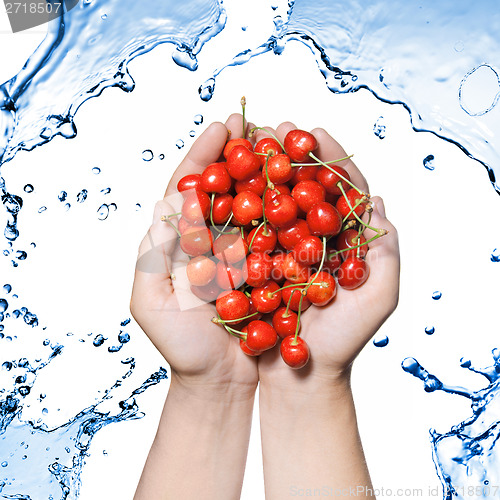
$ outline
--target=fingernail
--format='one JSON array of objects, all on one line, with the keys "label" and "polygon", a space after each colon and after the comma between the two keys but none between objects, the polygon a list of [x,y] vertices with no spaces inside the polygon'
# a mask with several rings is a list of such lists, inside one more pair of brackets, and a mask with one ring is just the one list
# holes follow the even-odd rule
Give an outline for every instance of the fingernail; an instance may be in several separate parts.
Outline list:
[{"label": "fingernail", "polygon": [[375,207],[377,211],[381,217],[386,218],[385,207],[383,200],[380,198],[377,202],[375,206]]}]

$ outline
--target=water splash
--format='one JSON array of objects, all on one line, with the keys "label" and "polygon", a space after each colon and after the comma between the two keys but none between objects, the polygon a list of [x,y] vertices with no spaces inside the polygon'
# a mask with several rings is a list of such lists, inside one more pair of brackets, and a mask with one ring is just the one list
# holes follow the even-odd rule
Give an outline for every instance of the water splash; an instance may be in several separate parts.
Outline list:
[{"label": "water splash", "polygon": [[382,140],[386,137],[386,125],[385,125],[383,116],[380,116],[376,121],[373,128],[373,133],[374,131],[375,136]]},{"label": "water splash", "polygon": [[423,166],[428,170],[433,171],[435,168],[434,163],[434,159],[435,159],[434,155],[430,154],[431,155],[426,156],[423,161]]},{"label": "water splash", "polygon": [[[500,439],[500,421],[497,417],[500,413],[500,348],[492,351],[494,364],[485,368],[474,368],[470,360],[462,359],[461,366],[486,378],[490,385],[476,392],[464,388],[445,385],[436,377],[423,368],[414,358],[406,358],[402,364],[404,370],[423,381],[425,391],[430,392],[438,390],[466,397],[471,401],[472,416],[454,427],[449,431],[442,434],[433,429],[430,430],[431,442],[433,450],[433,459],[443,487],[444,499],[449,500],[464,500],[468,498],[490,498],[494,496],[493,491],[488,485],[495,486],[500,484],[500,450],[496,446]],[[474,485],[474,492],[468,491],[468,485]]]}]

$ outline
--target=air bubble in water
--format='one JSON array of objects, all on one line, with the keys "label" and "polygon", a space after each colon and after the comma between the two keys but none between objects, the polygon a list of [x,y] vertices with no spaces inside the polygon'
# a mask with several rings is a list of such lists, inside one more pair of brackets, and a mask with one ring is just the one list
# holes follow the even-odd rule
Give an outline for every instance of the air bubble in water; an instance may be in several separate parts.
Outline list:
[{"label": "air bubble in water", "polygon": [[442,293],[439,291],[435,291],[434,293],[433,291],[432,297],[434,300],[438,300],[442,297]]},{"label": "air bubble in water", "polygon": [[433,161],[435,159],[434,155],[431,154],[424,158],[423,163],[424,167],[429,170],[434,170],[435,168]]},{"label": "air bubble in water", "polygon": [[147,162],[151,161],[154,157],[152,150],[148,149],[147,149],[142,152],[142,159]]},{"label": "air bubble in water", "polygon": [[386,336],[384,336],[373,340],[373,345],[377,347],[383,347],[387,346],[389,342],[389,338]]},{"label": "air bubble in water", "polygon": [[199,125],[203,123],[203,116],[201,114],[197,114],[196,116],[195,114],[194,121],[195,125]]},{"label": "air bubble in water", "polygon": [[435,332],[435,328],[432,326],[430,326],[425,328],[425,333],[428,335],[433,335]]},{"label": "air bubble in water", "polygon": [[493,262],[500,262],[500,251],[497,250],[497,248],[495,248],[492,253],[491,256],[490,260]]},{"label": "air bubble in water", "polygon": [[26,184],[23,189],[27,193],[31,193],[35,190],[34,189],[33,185],[29,184]]},{"label": "air bubble in water", "polygon": [[379,116],[374,125],[373,130],[374,134],[381,140],[385,138],[386,136],[386,125],[384,124],[384,120],[383,116]]},{"label": "air bubble in water", "polygon": [[94,167],[93,166],[92,171],[95,175],[98,175],[101,171],[102,170],[98,167]]},{"label": "air bubble in water", "polygon": [[180,139],[175,143],[175,144],[178,149],[182,149],[184,146],[184,141]]},{"label": "air bubble in water", "polygon": [[82,189],[77,195],[77,202],[79,203],[83,203],[87,198],[88,194],[88,190],[86,189]]}]

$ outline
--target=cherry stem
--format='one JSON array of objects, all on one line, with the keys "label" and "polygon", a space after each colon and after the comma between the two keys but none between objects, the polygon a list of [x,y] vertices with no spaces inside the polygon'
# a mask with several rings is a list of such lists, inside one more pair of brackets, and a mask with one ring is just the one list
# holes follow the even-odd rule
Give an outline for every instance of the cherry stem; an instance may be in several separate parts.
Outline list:
[{"label": "cherry stem", "polygon": [[283,145],[279,139],[271,132],[265,128],[263,127],[255,127],[249,131],[252,135],[254,131],[257,130],[262,130],[266,132],[272,137],[276,140],[281,147],[284,152],[285,149]]},{"label": "cherry stem", "polygon": [[302,295],[305,296],[310,286],[314,284],[322,284],[325,282],[318,283],[314,283],[319,274],[322,270],[323,268],[326,255],[326,243],[327,241],[325,236],[323,236],[322,239],[323,245],[323,249],[321,262],[319,267],[313,278],[302,292]]},{"label": "cherry stem", "polygon": [[336,160],[332,160],[324,162],[308,163],[291,163],[292,168],[293,167],[302,166],[315,166],[333,163],[338,163],[338,162],[350,159],[355,155],[353,154],[352,154]]},{"label": "cherry stem", "polygon": [[330,253],[328,255],[329,258],[333,256],[337,255],[341,253],[356,249],[363,246],[368,244],[377,239],[385,235],[388,231],[384,229],[379,229],[376,235],[375,235],[371,238],[360,244]]},{"label": "cherry stem", "polygon": [[[346,199],[350,208],[350,210],[347,215],[346,215],[342,221],[342,225],[343,224],[347,221],[349,217],[355,210],[355,209],[363,203],[364,203],[367,201],[364,197],[362,198],[357,200],[356,204],[352,208],[350,202]],[[339,183],[339,188],[341,185],[341,183]]]},{"label": "cherry stem", "polygon": [[309,156],[318,162],[323,166],[334,173],[341,179],[344,181],[353,188],[360,194],[364,195],[368,197],[366,193],[363,192],[355,185],[349,180],[341,174],[332,168],[324,162],[318,158],[311,152],[310,151]]},{"label": "cherry stem", "polygon": [[224,324],[238,322],[250,318],[259,314],[258,310],[257,312],[251,314],[243,317],[231,320],[223,320],[219,317],[220,318],[214,318],[213,317],[212,322],[218,324]]},{"label": "cherry stem", "polygon": [[291,303],[291,300],[293,296],[293,293],[298,289],[293,289],[291,293],[287,303],[286,309],[284,314],[283,317],[288,317],[290,316],[289,312],[289,308]]},{"label": "cherry stem", "polygon": [[242,137],[245,138],[246,133],[245,118],[246,100],[245,96],[243,96],[240,101],[240,102],[242,109],[242,119],[243,125],[242,123],[242,128],[243,134],[242,132]]},{"label": "cherry stem", "polygon": [[[296,287],[305,286],[312,284],[313,283],[307,282],[305,283],[296,283],[284,286],[278,289],[273,292],[269,292],[271,297],[278,292],[285,289],[290,288]],[[326,282],[322,282],[318,283],[314,283],[316,285],[324,285],[325,283]]]},{"label": "cherry stem", "polygon": [[218,320],[217,324],[221,324],[226,330],[228,333],[240,339],[244,339],[245,341],[245,334],[242,332],[238,330],[232,328],[226,325],[220,317],[220,315],[218,315],[219,322]]},{"label": "cherry stem", "polygon": [[298,334],[300,327],[300,320],[302,307],[302,303],[305,295],[302,292],[300,297],[298,310],[297,315],[297,321],[294,339],[292,343],[292,345],[297,345],[297,340]]},{"label": "cherry stem", "polygon": [[[342,193],[352,213],[359,223],[363,225],[365,227],[370,229],[375,232],[379,232],[380,230],[371,226],[367,223],[363,222],[359,215],[354,211],[352,206],[341,183],[338,183],[338,186]],[[365,194],[361,193],[361,192],[359,193],[364,195]]]},{"label": "cherry stem", "polygon": [[160,220],[167,223],[174,229],[180,239],[181,235],[182,236],[180,232],[176,226],[167,218],[171,216],[161,216]]},{"label": "cherry stem", "polygon": [[264,225],[264,222],[262,222],[256,229],[254,234],[249,244],[249,248],[250,252],[252,250],[252,246],[260,228]]}]

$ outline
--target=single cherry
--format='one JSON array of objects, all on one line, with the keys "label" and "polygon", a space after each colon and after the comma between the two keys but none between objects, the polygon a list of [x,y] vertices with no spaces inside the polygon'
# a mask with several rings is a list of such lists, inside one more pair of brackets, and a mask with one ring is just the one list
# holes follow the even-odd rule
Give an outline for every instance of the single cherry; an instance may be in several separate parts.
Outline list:
[{"label": "single cherry", "polygon": [[253,288],[251,294],[251,298],[256,309],[262,313],[269,313],[278,308],[281,302],[282,293],[279,291],[279,285],[270,279],[269,281],[262,286]]},{"label": "single cherry", "polygon": [[227,142],[223,151],[223,155],[226,160],[228,159],[229,155],[234,147],[237,146],[242,146],[246,148],[251,151],[253,151],[253,147],[251,143],[251,142],[246,139],[242,138],[235,138],[237,139],[232,139]]},{"label": "single cherry", "polygon": [[318,236],[335,236],[340,232],[342,225],[342,218],[337,209],[327,202],[320,202],[313,206],[307,213],[306,220],[312,234]]},{"label": "single cherry", "polygon": [[295,334],[296,329],[298,320],[298,317],[296,313],[290,309],[287,311],[285,306],[282,306],[275,311],[273,315],[272,322],[273,326],[280,337],[284,338],[289,335]]},{"label": "single cherry", "polygon": [[210,283],[216,275],[216,265],[214,261],[204,255],[200,255],[195,257],[189,261],[186,267],[186,271],[189,282],[193,285],[198,286],[204,286]]},{"label": "single cherry", "polygon": [[298,129],[289,131],[284,140],[284,147],[286,152],[294,162],[303,163],[309,161],[309,153],[315,150],[318,145],[316,138],[311,133]]},{"label": "single cherry", "polygon": [[337,236],[335,245],[337,250],[344,250],[349,249],[358,245],[364,245],[357,248],[345,251],[340,254],[344,260],[350,257],[354,257],[358,256],[362,258],[366,256],[368,249],[366,244],[365,246],[366,238],[362,234],[360,235],[357,229],[350,228],[343,231]]},{"label": "single cherry", "polygon": [[247,331],[246,343],[249,348],[250,349],[257,352],[261,352],[270,349],[276,345],[278,337],[276,332],[272,326],[265,322],[260,320],[256,320],[249,323],[247,327],[248,333]]},{"label": "single cherry", "polygon": [[261,287],[271,278],[272,268],[272,259],[267,253],[251,253],[246,260],[246,283],[252,287]]},{"label": "single cherry", "polygon": [[260,169],[260,161],[258,156],[244,146],[236,145],[231,151],[227,159],[227,170],[232,178],[238,181],[244,180]]},{"label": "single cherry", "polygon": [[347,171],[341,167],[336,165],[330,165],[329,168],[322,166],[319,168],[316,174],[316,180],[322,184],[325,188],[327,192],[334,195],[338,195],[343,194],[339,186],[339,182],[344,190],[347,191],[351,186],[336,173],[340,174],[350,182],[350,177]]},{"label": "single cherry", "polygon": [[303,265],[295,260],[293,253],[288,253],[285,258],[282,265],[283,274],[285,278],[289,281],[293,283],[298,283],[307,282],[310,274],[310,270],[309,267]]},{"label": "single cherry", "polygon": [[233,217],[238,224],[245,226],[255,220],[262,218],[263,212],[262,200],[256,193],[249,191],[245,191],[235,195],[233,202]]},{"label": "single cherry", "polygon": [[182,208],[182,215],[189,223],[201,223],[208,218],[210,211],[210,206],[211,204],[209,196],[203,191],[189,191],[185,199]]},{"label": "single cherry", "polygon": [[353,212],[354,212],[359,216],[363,214],[365,210],[367,202],[362,200],[364,200],[364,196],[357,191],[357,190],[353,188],[346,191],[346,197],[342,196],[338,198],[336,205],[337,209],[343,218],[348,217],[348,219],[355,219],[354,213],[352,213],[351,209],[354,208]]},{"label": "single cherry", "polygon": [[285,279],[283,272],[283,263],[286,258],[287,253],[279,251],[272,255],[272,261],[273,265],[271,275],[271,279],[276,282],[279,283],[283,282]]},{"label": "single cherry", "polygon": [[[292,178],[293,174],[291,163],[289,156],[284,154],[278,154],[278,155],[270,157],[267,164],[267,172],[269,179],[272,183],[278,184],[282,184],[288,182]],[[263,171],[262,175],[265,177],[265,170],[263,167]]]},{"label": "single cherry", "polygon": [[277,228],[292,224],[296,221],[298,208],[294,199],[290,195],[280,194],[278,196],[265,206],[264,211],[266,217],[271,224]]},{"label": "single cherry", "polygon": [[293,168],[293,176],[290,182],[294,185],[302,181],[311,180],[316,180],[317,172],[319,167],[313,166],[298,166]]},{"label": "single cherry", "polygon": [[199,190],[201,181],[201,174],[190,174],[183,177],[179,180],[177,184],[177,188],[178,192],[183,192],[193,190]]},{"label": "single cherry", "polygon": [[224,194],[228,192],[231,188],[232,183],[231,178],[226,168],[226,164],[221,162],[222,163],[213,163],[207,166],[201,175],[200,188],[207,193],[215,193]]},{"label": "single cherry", "polygon": [[180,238],[180,246],[184,253],[190,256],[195,257],[206,253],[211,250],[213,241],[211,231],[205,226],[191,226],[186,229]]},{"label": "single cherry", "polygon": [[369,267],[365,260],[357,257],[350,257],[342,263],[338,271],[338,283],[342,288],[350,290],[359,287],[367,280],[369,273]]},{"label": "single cherry", "polygon": [[[235,320],[247,316],[249,311],[250,305],[249,299],[247,297],[243,292],[237,290],[223,291],[216,300],[216,310],[222,320]],[[235,324],[238,322],[233,322],[230,324]]]},{"label": "single cherry", "polygon": [[214,224],[218,225],[222,225],[226,223],[229,219],[231,215],[233,202],[233,197],[229,194],[219,194],[214,197],[212,207],[212,217]]},{"label": "single cherry", "polygon": [[247,238],[247,242],[249,246],[250,251],[256,253],[271,253],[275,249],[277,242],[277,230],[268,224],[266,228],[263,226],[255,228],[248,234]]},{"label": "single cherry", "polygon": [[307,344],[300,336],[295,339],[295,335],[290,335],[283,339],[280,346],[280,353],[283,360],[287,365],[294,369],[299,369],[305,366],[309,362],[310,352]]},{"label": "single cherry", "polygon": [[254,149],[254,153],[259,153],[260,162],[262,167],[265,165],[267,155],[270,153],[271,157],[282,153],[282,149],[280,145],[274,138],[270,137],[266,137],[257,142]]},{"label": "single cherry", "polygon": [[329,303],[336,295],[336,283],[334,277],[326,271],[321,271],[313,275],[309,281],[310,282],[314,281],[312,285],[308,287],[307,296],[311,303],[317,306],[323,306]]},{"label": "single cherry", "polygon": [[317,263],[322,259],[323,253],[323,244],[321,240],[316,236],[310,235],[301,240],[293,249],[293,255],[296,261],[306,266],[311,266]]},{"label": "single cherry", "polygon": [[292,190],[292,196],[301,210],[307,213],[315,204],[325,201],[326,190],[319,182],[311,180],[305,180],[307,181],[302,181],[296,184]]}]

